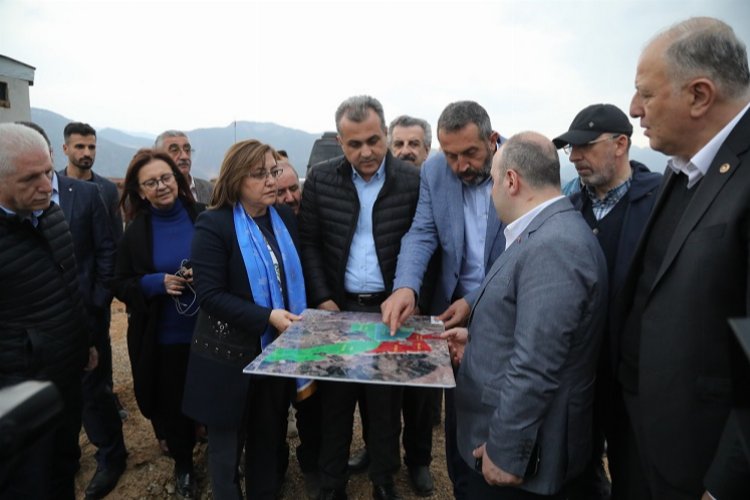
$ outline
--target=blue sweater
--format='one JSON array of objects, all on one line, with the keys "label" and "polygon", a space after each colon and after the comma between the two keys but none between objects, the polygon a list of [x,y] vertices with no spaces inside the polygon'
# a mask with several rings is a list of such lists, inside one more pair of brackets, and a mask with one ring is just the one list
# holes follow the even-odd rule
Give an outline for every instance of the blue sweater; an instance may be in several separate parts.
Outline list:
[{"label": "blue sweater", "polygon": [[[156,299],[160,304],[160,312],[157,332],[159,344],[190,344],[196,316],[189,317],[178,313],[173,298],[167,294],[164,284],[164,274],[174,274],[180,269],[183,259],[189,259],[194,229],[193,222],[178,198],[172,208],[167,210],[159,210],[150,206],[152,228],[153,250],[153,262],[156,273],[145,275],[141,278],[141,288],[146,297]],[[178,300],[185,305],[184,309],[196,299],[190,288],[185,288]],[[198,303],[189,309],[193,311]]]}]

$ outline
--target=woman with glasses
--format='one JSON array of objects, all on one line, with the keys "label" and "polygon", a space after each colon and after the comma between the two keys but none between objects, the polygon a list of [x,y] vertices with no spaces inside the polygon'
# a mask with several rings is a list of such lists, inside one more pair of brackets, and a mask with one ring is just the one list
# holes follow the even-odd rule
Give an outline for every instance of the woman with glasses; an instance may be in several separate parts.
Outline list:
[{"label": "woman with glasses", "polygon": [[297,230],[293,211],[287,206],[273,207],[277,197],[277,178],[282,171],[277,164],[278,156],[271,147],[254,140],[246,140],[232,146],[224,158],[208,210],[198,218],[192,250],[196,290],[201,308],[191,350],[183,408],[187,414],[207,425],[209,470],[214,499],[240,499],[242,495],[238,474],[238,467],[243,448],[245,452],[245,488],[248,499],[274,499],[281,485],[287,410],[295,390],[294,381],[286,378],[248,376],[241,370],[275,338],[285,331],[305,307],[305,291],[300,261],[296,248]]},{"label": "woman with glasses", "polygon": [[176,492],[184,498],[195,498],[192,454],[195,443],[195,422],[181,412],[181,406],[190,345],[198,308],[192,282],[190,255],[195,218],[204,207],[195,203],[186,181],[169,155],[145,148],[136,153],[127,170],[120,205],[124,210],[128,224],[118,248],[113,289],[114,294],[127,305],[128,319],[127,339],[137,403],[143,415],[152,420],[155,430],[163,435],[169,452],[175,463]]}]

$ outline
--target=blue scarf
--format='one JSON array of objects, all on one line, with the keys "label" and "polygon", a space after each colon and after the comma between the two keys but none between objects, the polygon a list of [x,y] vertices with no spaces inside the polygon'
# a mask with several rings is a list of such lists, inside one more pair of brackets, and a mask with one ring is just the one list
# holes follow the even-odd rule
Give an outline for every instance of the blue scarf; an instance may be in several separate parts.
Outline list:
[{"label": "blue scarf", "polygon": [[[249,280],[254,302],[258,305],[274,309],[286,309],[295,314],[300,314],[306,307],[306,295],[301,263],[290,234],[274,207],[268,207],[272,228],[282,257],[289,308],[285,307],[282,291],[266,240],[257,224],[245,211],[239,201],[234,208],[234,222],[237,238]],[[312,393],[312,380],[297,379],[298,400]],[[274,327],[269,323],[261,337],[261,349],[265,349],[275,338]]]}]

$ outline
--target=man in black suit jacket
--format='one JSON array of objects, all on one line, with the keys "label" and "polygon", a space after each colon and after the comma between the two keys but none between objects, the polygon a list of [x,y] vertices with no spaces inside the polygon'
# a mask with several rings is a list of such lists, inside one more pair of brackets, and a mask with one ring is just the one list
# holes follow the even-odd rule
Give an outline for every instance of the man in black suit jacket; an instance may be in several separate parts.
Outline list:
[{"label": "man in black suit jacket", "polygon": [[86,307],[94,337],[94,345],[100,353],[105,353],[96,369],[85,373],[82,380],[83,398],[83,425],[90,440],[96,447],[97,470],[86,490],[87,498],[102,498],[115,487],[124,469],[127,454],[122,431],[122,421],[119,415],[111,385],[112,363],[109,330],[109,309],[111,294],[108,287],[113,274],[115,249],[115,244],[106,209],[97,185],[53,174],[53,201],[59,204],[69,225],[73,241],[82,298]]},{"label": "man in black suit jacket", "polygon": [[[80,181],[52,172],[52,201],[61,207],[72,237],[79,287],[93,336],[94,346],[99,354],[99,363],[95,369],[84,372],[82,379],[83,408],[82,417],[83,425],[90,440],[96,447],[97,470],[86,490],[86,498],[102,498],[114,488],[125,468],[126,452],[122,430],[122,424],[112,390],[112,362],[109,332],[109,309],[112,297],[108,287],[114,271],[114,258],[116,247],[108,212],[98,184]],[[46,142],[52,158],[51,144],[45,131],[34,122],[16,122],[38,131]]]},{"label": "man in black suit jacket", "polygon": [[727,24],[712,18],[697,18],[684,21],[659,34],[646,46],[639,61],[630,113],[639,119],[652,148],[671,156],[665,178],[612,316],[613,320],[616,377],[621,384],[629,421],[619,423],[632,458],[624,476],[613,476],[613,498],[666,499],[708,498],[729,499],[750,498],[750,467],[740,448],[734,413],[748,404],[750,379],[745,362],[727,323],[729,317],[749,315],[750,309],[750,78],[746,48]]}]

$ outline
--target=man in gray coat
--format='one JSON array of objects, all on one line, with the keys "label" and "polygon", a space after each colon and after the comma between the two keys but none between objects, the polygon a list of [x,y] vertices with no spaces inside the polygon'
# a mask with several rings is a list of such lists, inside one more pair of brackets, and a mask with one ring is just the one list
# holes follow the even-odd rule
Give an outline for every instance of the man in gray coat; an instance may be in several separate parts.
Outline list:
[{"label": "man in gray coat", "polygon": [[564,498],[560,490],[567,481],[582,472],[590,457],[592,408],[596,361],[606,312],[607,286],[607,266],[599,244],[580,214],[560,192],[559,160],[552,142],[538,133],[526,132],[511,137],[493,160],[493,202],[505,227],[506,248],[491,267],[480,288],[468,322],[468,330],[459,328],[446,332],[455,363],[460,361],[457,383],[458,448],[463,459],[475,469],[469,479],[469,499]]}]

